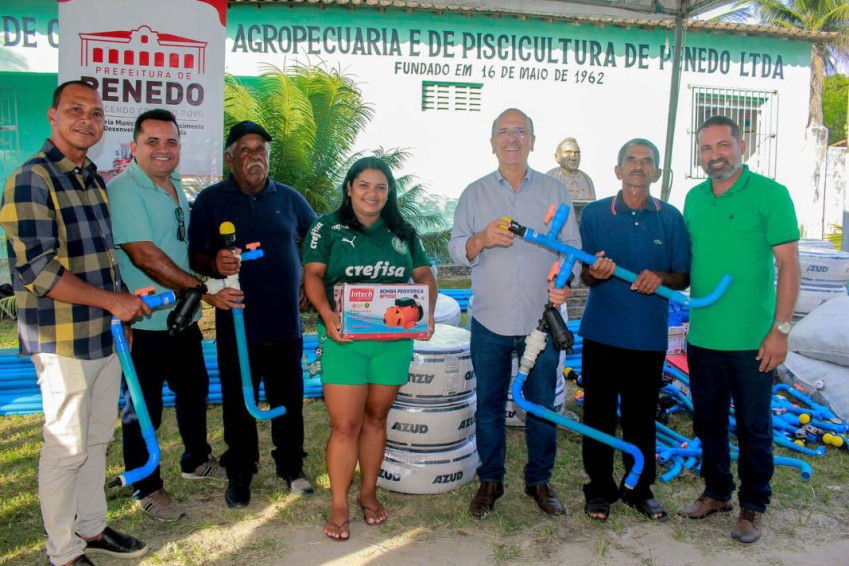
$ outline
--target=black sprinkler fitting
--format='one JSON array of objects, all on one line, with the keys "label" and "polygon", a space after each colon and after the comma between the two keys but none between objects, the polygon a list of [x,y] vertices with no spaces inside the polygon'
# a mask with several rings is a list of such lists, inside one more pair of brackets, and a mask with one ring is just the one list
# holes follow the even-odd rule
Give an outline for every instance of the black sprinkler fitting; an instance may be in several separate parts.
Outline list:
[{"label": "black sprinkler fitting", "polygon": [[200,301],[203,294],[207,292],[206,286],[202,284],[199,286],[182,291],[176,303],[175,307],[169,314],[167,318],[168,331],[168,335],[172,337],[181,332],[190,326],[198,309],[200,308]]}]

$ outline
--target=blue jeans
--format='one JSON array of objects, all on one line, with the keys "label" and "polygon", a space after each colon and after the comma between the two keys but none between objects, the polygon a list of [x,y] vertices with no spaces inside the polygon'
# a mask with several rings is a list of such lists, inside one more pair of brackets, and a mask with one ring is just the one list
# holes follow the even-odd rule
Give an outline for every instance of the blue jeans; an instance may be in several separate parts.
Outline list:
[{"label": "blue jeans", "polygon": [[770,482],[773,472],[771,402],[774,372],[760,372],[757,351],[721,351],[702,348],[689,344],[688,351],[691,391],[694,407],[694,432],[701,442],[703,456],[700,475],[705,479],[705,495],[719,501],[729,501],[736,486],[730,469],[729,430],[729,409],[733,398],[736,433],[739,449],[738,472],[740,487],[738,495],[740,507],[763,513],[771,498]]},{"label": "blue jeans", "polygon": [[[472,319],[470,351],[477,382],[476,439],[478,453],[481,463],[476,472],[480,482],[502,482],[505,475],[506,432],[505,417],[507,395],[511,377],[512,353],[516,352],[519,357],[523,355],[526,336],[502,336],[490,331],[477,321]],[[528,460],[524,470],[525,485],[532,486],[547,483],[550,478],[556,452],[557,435],[556,424],[528,414],[525,428]],[[558,355],[549,336],[545,350],[541,352],[523,388],[525,399],[548,409],[553,409],[555,393]]]}]

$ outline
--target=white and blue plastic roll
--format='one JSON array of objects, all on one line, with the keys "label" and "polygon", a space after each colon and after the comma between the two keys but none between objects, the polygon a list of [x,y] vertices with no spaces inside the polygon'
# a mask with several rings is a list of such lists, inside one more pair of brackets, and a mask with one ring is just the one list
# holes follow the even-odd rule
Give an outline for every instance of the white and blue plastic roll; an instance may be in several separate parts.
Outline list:
[{"label": "white and blue plastic roll", "polygon": [[435,494],[449,492],[469,482],[474,478],[479,462],[474,434],[460,445],[450,449],[435,451],[420,451],[400,450],[387,446],[377,481],[377,485],[384,489],[395,492],[410,494]]},{"label": "white and blue plastic roll", "polygon": [[387,445],[395,449],[424,450],[443,450],[458,446],[475,433],[476,396],[473,391],[459,398],[439,404],[408,404],[399,398],[391,407],[387,419]]},{"label": "white and blue plastic roll", "polygon": [[470,349],[470,332],[462,328],[445,324],[436,324],[434,334],[429,341],[415,340],[413,359],[410,365],[408,376],[408,382],[401,387],[398,394],[398,399],[406,403],[420,402],[425,403],[444,402],[448,399],[460,397],[474,391],[476,386],[476,379],[471,360]]}]

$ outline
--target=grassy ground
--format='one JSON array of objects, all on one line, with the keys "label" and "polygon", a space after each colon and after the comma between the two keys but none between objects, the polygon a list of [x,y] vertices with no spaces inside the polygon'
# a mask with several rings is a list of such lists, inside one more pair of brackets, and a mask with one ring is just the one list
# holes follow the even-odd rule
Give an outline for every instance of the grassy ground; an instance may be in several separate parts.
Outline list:
[{"label": "grassy ground", "polygon": [[17,329],[17,321],[3,318],[0,318],[0,348],[18,348]]},{"label": "grassy ground", "polygon": [[[317,494],[307,500],[290,495],[274,474],[268,422],[260,423],[261,455],[260,472],[253,482],[253,503],[245,510],[229,510],[223,503],[224,483],[183,481],[179,476],[180,442],[172,409],[167,410],[159,436],[163,457],[163,476],[168,490],[188,509],[189,516],[175,524],[158,523],[136,509],[127,489],[107,489],[111,526],[144,537],[156,551],[135,564],[203,565],[214,564],[289,564],[286,532],[312,525],[317,534],[330,504],[329,486],[323,463],[323,449],[328,433],[328,422],[322,400],[305,401],[305,419],[308,456],[306,470],[316,481]],[[542,515],[521,491],[521,470],[525,457],[523,429],[508,429],[507,490],[493,514],[485,522],[470,518],[466,508],[476,488],[476,481],[448,494],[413,496],[381,491],[382,500],[393,513],[391,521],[379,528],[381,538],[390,539],[416,532],[418,537],[467,536],[492,540],[491,559],[497,564],[545,563],[564,540],[589,543],[600,562],[619,545],[640,544],[628,539],[628,533],[646,521],[622,505],[616,505],[607,524],[592,523],[583,517],[581,485],[585,480],[580,464],[580,437],[563,429],[559,433],[559,452],[552,482],[568,507],[569,517],[555,520]],[[40,442],[40,416],[0,417],[0,564],[43,564],[44,537],[41,525],[35,473]],[[844,536],[849,517],[847,453],[832,451],[814,462],[814,478],[805,484],[794,469],[779,468],[774,481],[775,495],[769,516],[770,540],[826,543]],[[696,522],[672,517],[673,538],[719,554],[736,545],[727,536],[728,522]],[[687,473],[668,484],[657,484],[654,494],[671,509],[697,497],[702,482]],[[239,539],[227,529],[242,522],[266,522],[274,525],[274,532]],[[210,443],[219,454],[223,449],[220,406],[208,410]],[[115,440],[108,451],[108,479],[122,473],[120,431],[116,431]],[[675,425],[685,433],[688,425],[683,419]]]},{"label": "grassy ground", "polygon": [[[155,565],[191,565],[294,564],[286,558],[293,550],[291,535],[306,528],[319,533],[331,500],[322,454],[330,428],[322,400],[307,400],[304,407],[308,474],[315,479],[317,494],[308,500],[292,496],[274,475],[268,422],[260,422],[261,468],[253,484],[253,503],[245,510],[229,510],[223,502],[224,483],[183,481],[179,476],[180,441],[172,409],[167,409],[158,435],[163,456],[162,472],[168,491],[188,509],[188,518],[169,524],[153,521],[136,508],[127,489],[108,489],[109,521],[113,527],[142,536],[154,550],[146,557],[128,564]],[[650,557],[610,563],[610,557],[625,549],[639,549],[645,542],[639,534],[647,521],[621,504],[615,506],[610,520],[604,524],[587,521],[582,512],[584,475],[581,467],[580,437],[569,431],[559,430],[559,449],[552,483],[570,511],[568,517],[553,519],[538,512],[533,502],[521,492],[521,470],[525,460],[524,429],[508,429],[506,493],[488,520],[478,521],[468,516],[467,505],[476,488],[476,481],[445,495],[412,496],[381,491],[380,496],[392,513],[392,520],[375,530],[363,528],[361,519],[352,512],[354,534],[375,533],[383,543],[412,536],[433,541],[459,537],[486,541],[492,564],[548,564],[562,556],[564,545],[581,544],[589,547],[597,563],[659,564]],[[768,518],[770,545],[800,546],[845,540],[849,514],[849,453],[832,449],[823,457],[811,462],[815,473],[810,482],[802,482],[796,469],[778,468],[773,484],[775,494]],[[40,518],[36,478],[38,453],[41,443],[41,415],[0,418],[0,564],[44,564],[44,536]],[[674,541],[690,545],[694,554],[666,564],[701,564],[710,562],[695,556],[720,557],[741,547],[728,538],[729,521],[688,521],[675,516],[664,528]],[[668,484],[657,484],[654,495],[672,511],[699,495],[702,480],[687,472]],[[209,440],[216,454],[224,451],[220,406],[210,406],[208,413]],[[107,479],[122,473],[120,429],[108,453]],[[8,334],[15,327],[0,320],[0,344],[9,344]],[[758,560],[758,553],[769,547],[753,548],[750,564],[776,564],[775,559]],[[687,417],[679,417],[672,425],[686,435],[691,434]],[[211,310],[204,313],[204,325],[209,335]],[[239,525],[264,525],[246,534]],[[381,564],[370,560],[356,564]],[[455,563],[466,563],[462,556]],[[338,564],[353,564],[342,559]]]}]

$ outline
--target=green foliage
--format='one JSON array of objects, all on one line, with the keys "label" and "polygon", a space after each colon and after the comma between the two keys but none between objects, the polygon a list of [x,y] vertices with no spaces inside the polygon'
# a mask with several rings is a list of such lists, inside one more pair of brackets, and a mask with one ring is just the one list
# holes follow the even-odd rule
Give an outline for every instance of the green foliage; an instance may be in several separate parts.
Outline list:
[{"label": "green foliage", "polygon": [[373,109],[362,100],[361,92],[352,79],[335,70],[298,65],[285,70],[268,64],[254,89],[231,76],[227,77],[225,84],[225,130],[241,120],[251,120],[263,125],[272,137],[271,148],[270,176],[297,188],[319,214],[335,208],[339,200],[338,182],[356,137],[373,115]]},{"label": "green foliage", "polygon": [[[318,214],[334,211],[341,201],[341,184],[350,165],[367,152],[352,153],[354,141],[374,115],[372,107],[362,99],[361,91],[353,79],[337,70],[318,66],[297,65],[285,70],[268,64],[258,80],[227,77],[225,83],[225,131],[241,120],[251,120],[264,126],[271,137],[270,177],[295,187],[303,195]],[[397,176],[399,202],[404,217],[416,227],[431,258],[439,262],[447,259],[447,244],[450,234],[441,211],[437,212],[432,207],[433,198],[411,175]],[[383,160],[394,172],[400,169],[410,156],[408,151],[400,148],[388,150],[378,148],[371,153]]]},{"label": "green foliage", "polygon": [[[428,210],[421,204],[428,201],[429,196],[423,185],[419,184],[414,176],[405,175],[396,178],[396,184],[398,192],[398,202],[402,215],[413,224],[420,236],[423,245],[428,254],[433,261],[442,262],[448,261],[447,246],[451,230],[447,228],[441,210]],[[401,168],[410,155],[408,151],[400,149],[392,150],[385,152],[380,148],[374,152],[376,156],[386,162],[393,171]]]},{"label": "green foliage", "polygon": [[847,106],[849,102],[849,76],[839,74],[825,77],[824,84],[823,99],[824,124],[829,130],[829,145],[849,138],[849,132],[847,132]]},{"label": "green foliage", "polygon": [[12,295],[7,297],[0,299],[0,319],[8,319],[15,320],[17,317],[17,309],[15,297],[16,296]]},{"label": "green foliage", "polygon": [[841,249],[843,233],[843,226],[832,224],[828,227],[830,228],[830,232],[826,234],[825,239],[831,242],[835,249]]},{"label": "green foliage", "polygon": [[813,42],[811,64],[811,93],[809,111],[809,125],[823,125],[823,81],[826,72],[833,70],[835,59],[849,55],[849,0],[744,0],[738,3],[738,12],[756,16],[763,25],[821,33],[825,32],[829,35]]}]

